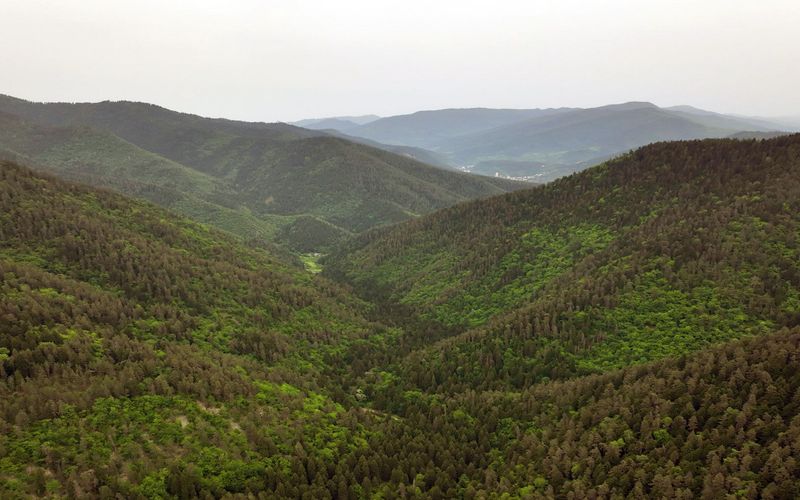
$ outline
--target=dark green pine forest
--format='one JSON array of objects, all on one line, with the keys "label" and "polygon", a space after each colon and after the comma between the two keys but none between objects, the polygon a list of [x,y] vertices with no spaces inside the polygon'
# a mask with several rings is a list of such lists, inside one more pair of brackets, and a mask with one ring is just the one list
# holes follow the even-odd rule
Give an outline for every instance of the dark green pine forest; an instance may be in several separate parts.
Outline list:
[{"label": "dark green pine forest", "polygon": [[[800,134],[766,139],[721,139],[656,143],[548,184],[483,198],[490,192],[475,192],[376,225],[303,206],[303,215],[347,231],[326,242],[322,260],[303,264],[295,253],[316,250],[220,224],[176,206],[176,199],[259,199],[263,185],[244,175],[261,160],[239,161],[263,141],[260,124],[214,123],[237,129],[238,138],[207,136],[201,147],[156,133],[150,139],[102,122],[98,108],[5,109],[0,121],[7,160],[0,167],[0,498],[287,498],[328,499],[461,498],[798,498],[800,487]],[[397,156],[337,138],[316,136],[281,147],[276,163],[328,165],[330,150],[396,160]],[[126,151],[71,163],[95,147],[65,148],[77,135]],[[280,212],[245,211],[242,204],[230,210],[253,217],[253,228]],[[121,172],[138,172],[127,181],[78,184],[103,173],[121,181]],[[176,183],[156,197],[141,193],[161,183],[166,171]],[[140,175],[144,164],[154,165],[149,183]],[[196,130],[211,130],[205,119],[194,118]],[[173,128],[171,112],[163,114],[165,132]],[[350,214],[374,214],[362,206]]]}]

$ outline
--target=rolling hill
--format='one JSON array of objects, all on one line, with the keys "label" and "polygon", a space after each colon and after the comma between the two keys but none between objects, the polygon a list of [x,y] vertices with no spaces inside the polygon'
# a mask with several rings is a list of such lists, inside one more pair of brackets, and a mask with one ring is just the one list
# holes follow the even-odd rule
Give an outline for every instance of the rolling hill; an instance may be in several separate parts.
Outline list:
[{"label": "rolling hill", "polygon": [[651,103],[628,103],[581,110],[575,110],[551,117],[535,118],[511,124],[480,133],[458,137],[442,145],[458,162],[471,163],[479,159],[506,156],[564,163],[574,163],[600,156],[624,152],[649,143],[657,141],[722,137],[741,130],[766,131],[757,125],[717,115],[701,115],[679,111],[662,110]]},{"label": "rolling hill", "polygon": [[[0,110],[3,114],[0,148],[61,175],[150,199],[204,222],[208,222],[248,238],[264,238],[306,251],[323,249],[351,233],[379,225],[396,222],[476,197],[484,197],[524,187],[524,184],[445,171],[416,161],[412,158],[289,125],[240,122],[207,118],[175,112],[148,104],[125,102],[106,102],[93,104],[33,103],[9,97],[0,97]],[[305,235],[302,240],[280,238],[287,235]]]},{"label": "rolling hill", "polygon": [[767,132],[786,130],[786,125],[768,120],[720,114],[688,106],[661,108],[647,102],[631,102],[594,108],[573,108],[518,110],[474,109],[425,111],[412,114],[383,118],[359,127],[349,127],[345,132],[352,136],[360,136],[387,144],[421,147],[433,151],[451,164],[481,174],[491,173],[509,177],[545,182],[594,165],[606,159],[653,142],[663,141],[726,137],[742,131]]},{"label": "rolling hill", "polygon": [[711,140],[655,144],[545,186],[449,208],[426,217],[362,235],[327,260],[327,275],[351,283],[360,294],[402,306],[444,326],[461,328],[464,333],[436,343],[410,355],[399,364],[399,378],[426,390],[506,389],[524,387],[541,380],[570,377],[682,354],[711,344],[800,324],[800,195],[800,134],[765,140]]},{"label": "rolling hill", "polygon": [[[709,497],[726,496],[793,498],[798,490],[800,316],[800,135],[761,140],[712,140],[653,144],[605,164],[537,188],[458,205],[418,219],[366,232],[327,260],[321,277],[270,251],[138,200],[42,175],[9,162],[0,162],[0,491],[1,497],[158,498],[229,497],[306,498],[386,498]],[[371,305],[328,277],[351,282]]]},{"label": "rolling hill", "polygon": [[531,118],[559,114],[567,109],[511,109],[467,108],[465,109],[452,109],[421,111],[411,114],[386,117],[344,131],[351,135],[362,137],[386,144],[412,146],[437,150],[443,141],[462,135],[483,131]]},{"label": "rolling hill", "polygon": [[176,486],[183,474],[204,480],[202,487],[217,494],[240,491],[248,477],[265,487],[265,469],[282,476],[299,440],[314,444],[304,459],[330,461],[348,450],[363,447],[363,431],[357,422],[346,423],[343,407],[319,392],[323,382],[341,367],[333,358],[347,347],[396,333],[363,318],[366,306],[333,284],[282,261],[263,249],[244,246],[231,236],[172,214],[144,202],[38,175],[6,161],[0,165],[0,367],[0,457],[0,492],[4,498],[52,495],[103,496],[112,491],[126,497],[166,496],[168,474]]},{"label": "rolling hill", "polygon": [[418,147],[410,146],[385,144],[361,137],[350,135],[340,130],[332,129],[324,129],[325,133],[354,142],[385,150],[399,155],[408,157],[427,164],[448,170],[455,170],[454,166],[450,164],[448,159],[444,156],[433,151]]}]

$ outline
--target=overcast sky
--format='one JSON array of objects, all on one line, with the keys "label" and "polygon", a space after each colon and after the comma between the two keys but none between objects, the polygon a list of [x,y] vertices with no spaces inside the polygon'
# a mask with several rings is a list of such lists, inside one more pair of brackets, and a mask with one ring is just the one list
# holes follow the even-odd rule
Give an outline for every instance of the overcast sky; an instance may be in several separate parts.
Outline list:
[{"label": "overcast sky", "polygon": [[592,106],[632,100],[648,100],[660,105],[689,104],[718,111],[760,115],[800,115],[800,0],[597,0],[501,1],[263,0],[191,1],[145,0],[127,1],[92,0],[80,1],[0,0],[3,41],[0,45],[0,92],[37,101],[139,100],[197,114],[261,121],[293,120],[309,117],[373,113],[386,115],[449,107],[529,107]]}]

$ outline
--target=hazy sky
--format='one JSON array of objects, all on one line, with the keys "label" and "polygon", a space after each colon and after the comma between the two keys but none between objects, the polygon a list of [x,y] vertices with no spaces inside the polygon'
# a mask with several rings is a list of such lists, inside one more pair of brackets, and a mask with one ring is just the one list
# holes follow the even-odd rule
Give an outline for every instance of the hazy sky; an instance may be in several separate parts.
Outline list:
[{"label": "hazy sky", "polygon": [[141,100],[203,115],[269,121],[347,114],[393,114],[448,107],[534,107],[589,106],[633,100],[648,100],[660,105],[689,104],[717,111],[764,115],[800,115],[800,0],[712,0],[386,1],[230,0],[226,1],[110,0],[65,1],[0,0],[3,41],[0,45],[0,92],[38,101]]}]

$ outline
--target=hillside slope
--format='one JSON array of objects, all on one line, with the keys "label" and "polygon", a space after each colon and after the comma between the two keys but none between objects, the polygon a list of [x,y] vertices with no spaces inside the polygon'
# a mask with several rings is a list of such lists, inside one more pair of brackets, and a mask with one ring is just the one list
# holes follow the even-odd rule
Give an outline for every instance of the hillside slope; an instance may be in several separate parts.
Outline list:
[{"label": "hillside slope", "polygon": [[456,138],[441,146],[461,163],[472,163],[484,158],[511,157],[566,163],[574,163],[600,156],[623,152],[652,142],[727,136],[743,129],[760,131],[764,130],[754,125],[742,123],[736,120],[695,115],[676,111],[667,111],[649,103],[627,103],[568,112],[549,117],[538,117],[491,130]]},{"label": "hillside slope", "polygon": [[347,129],[349,135],[365,137],[388,144],[400,144],[430,149],[445,158],[447,162],[477,173],[487,173],[544,182],[593,166],[608,158],[650,143],[661,141],[727,137],[740,131],[770,132],[787,128],[783,125],[765,120],[720,114],[685,106],[661,108],[646,102],[629,102],[593,108],[565,108],[546,110],[512,110],[478,109],[429,111],[380,119],[364,126]]},{"label": "hillside slope", "polygon": [[[444,171],[409,158],[289,125],[239,122],[188,115],[147,104],[126,102],[107,102],[92,104],[34,103],[0,96],[0,109],[8,118],[3,123],[4,149],[13,150],[25,142],[22,153],[62,175],[77,170],[79,180],[119,189],[123,185],[151,185],[158,189],[175,187],[176,195],[205,203],[182,202],[185,214],[225,226],[225,208],[238,212],[240,235],[261,219],[266,227],[258,232],[267,236],[308,233],[312,238],[295,244],[313,249],[329,245],[344,235],[378,225],[399,221],[475,197],[484,197],[525,187],[520,183]],[[48,138],[48,134],[67,135],[88,127],[97,134],[105,134],[103,148],[94,144]],[[217,185],[209,199],[207,185],[191,186],[170,177],[193,170],[194,178]],[[180,204],[166,196],[155,200],[168,206]],[[124,169],[116,166],[122,159],[129,165]],[[331,227],[336,229],[317,233],[314,229]],[[91,170],[81,157],[91,157]],[[141,190],[122,190],[138,196]],[[134,155],[131,146],[138,148]]]},{"label": "hillside slope", "polygon": [[427,410],[437,414],[439,432],[474,437],[474,457],[490,456],[477,479],[469,482],[457,493],[468,497],[571,498],[709,498],[732,497],[757,498],[796,498],[800,490],[800,465],[796,458],[800,452],[800,397],[796,388],[800,382],[800,328],[731,344],[693,355],[566,382],[540,384],[519,392],[467,393],[422,404],[407,396],[408,413]]},{"label": "hillside slope", "polygon": [[[40,325],[69,336],[85,329],[90,336],[113,330],[153,342],[180,341],[233,353],[241,342],[258,341],[275,348],[263,353],[272,363],[305,349],[310,341],[319,347],[331,342],[340,346],[349,338],[356,338],[373,328],[360,315],[367,307],[324,279],[311,276],[298,265],[257,246],[245,246],[227,234],[166,212],[148,203],[128,199],[110,191],[96,190],[42,176],[9,162],[2,162],[2,215],[0,219],[0,256],[9,267],[6,284],[26,293],[6,295],[7,306],[20,308],[13,327],[22,336],[34,333]],[[69,304],[70,314],[87,315],[70,319],[83,326],[70,334],[67,330],[76,326],[63,323],[57,310]],[[31,292],[28,278],[54,284],[40,294]],[[38,305],[31,302],[14,306],[14,299],[35,300]],[[14,344],[14,334],[2,340]],[[14,364],[13,355],[5,361]]]},{"label": "hillside slope", "polygon": [[[364,431],[356,421],[343,424],[345,410],[321,392],[328,378],[346,367],[335,358],[352,346],[398,333],[362,318],[367,307],[331,283],[281,261],[262,249],[245,247],[231,237],[139,201],[37,175],[12,163],[0,162],[0,400],[0,492],[4,498],[65,494],[96,497],[114,491],[128,498],[166,496],[165,487],[192,479],[216,496],[267,484],[291,473],[284,468],[293,460],[328,462],[364,446]],[[310,443],[300,457],[294,445],[303,441]]]},{"label": "hillside slope", "polygon": [[[8,162],[0,162],[0,457],[0,497],[185,498],[202,497],[333,498],[397,497],[445,498],[591,496],[712,497],[722,492],[749,497],[791,498],[797,494],[800,331],[782,330],[692,355],[563,382],[545,382],[512,391],[439,391],[426,377],[447,381],[432,365],[404,373],[393,364],[411,336],[423,340],[424,331],[404,331],[364,319],[377,311],[324,278],[313,276],[262,250],[143,202],[45,177]],[[787,216],[783,213],[744,231],[763,231],[711,250],[710,261],[727,259],[727,251],[743,251],[742,262],[747,264],[757,239],[771,264],[769,276],[747,307],[768,311],[778,302],[789,316],[800,314],[795,291],[786,287],[783,302],[773,293],[782,282],[795,282],[796,240],[786,240]],[[779,205],[785,191],[796,190],[781,173],[798,154],[796,137],[741,144],[735,158],[781,180],[770,185],[744,168],[725,179],[734,183],[741,176],[760,183]],[[505,370],[514,374],[513,349],[502,351],[503,338],[496,338],[478,362],[459,367],[484,371],[497,387],[497,354],[509,360]],[[755,208],[777,210],[750,197],[739,196],[712,216],[753,217]],[[651,161],[695,157],[698,144],[652,146],[645,154]],[[616,184],[612,165],[595,179],[583,174],[574,200]],[[656,237],[645,251],[671,255],[670,247]],[[617,166],[621,179],[646,165],[640,162]],[[645,320],[659,324],[663,311],[643,309]],[[714,197],[716,187],[688,183],[686,198],[700,187]],[[713,334],[717,324],[707,313],[702,326]],[[720,151],[702,143],[708,158],[720,158]],[[752,146],[772,160],[757,163]],[[544,358],[553,378],[565,375]],[[796,214],[796,196],[786,209]],[[667,227],[669,219],[650,218]],[[679,277],[692,278],[691,268]],[[687,167],[687,176],[701,167]]]},{"label": "hillside slope", "polygon": [[486,130],[531,118],[554,115],[565,111],[567,109],[511,109],[468,108],[460,109],[427,110],[409,114],[381,118],[358,127],[352,127],[342,131],[349,134],[392,145],[414,146],[424,148],[437,149],[442,141],[454,137]]},{"label": "hillside slope", "polygon": [[[208,175],[140,148],[112,134],[83,126],[69,126],[61,127],[30,124],[16,116],[0,112],[0,149],[4,157],[53,173],[62,178],[114,189],[123,193],[145,199],[202,222],[217,226],[248,240],[277,241],[288,243],[294,249],[294,242],[280,236],[280,229],[301,225],[294,216],[266,215],[256,216],[244,207],[237,192],[229,181]],[[331,242],[343,238],[347,233],[339,229],[338,233],[321,240]]]},{"label": "hillside slope", "polygon": [[455,169],[446,157],[433,151],[418,147],[401,145],[391,145],[385,144],[362,137],[350,135],[339,130],[324,130],[327,134],[354,142],[363,144],[395,153],[399,155],[406,156],[427,164],[450,170]]},{"label": "hillside slope", "polygon": [[409,356],[400,366],[401,379],[413,380],[421,388],[452,391],[474,388],[523,387],[545,378],[563,378],[680,354],[714,343],[800,323],[800,136],[796,135],[761,141],[715,140],[654,144],[600,166],[538,188],[461,205],[404,224],[367,233],[327,260],[328,275],[351,282],[362,296],[402,304],[426,318],[469,331]]}]

